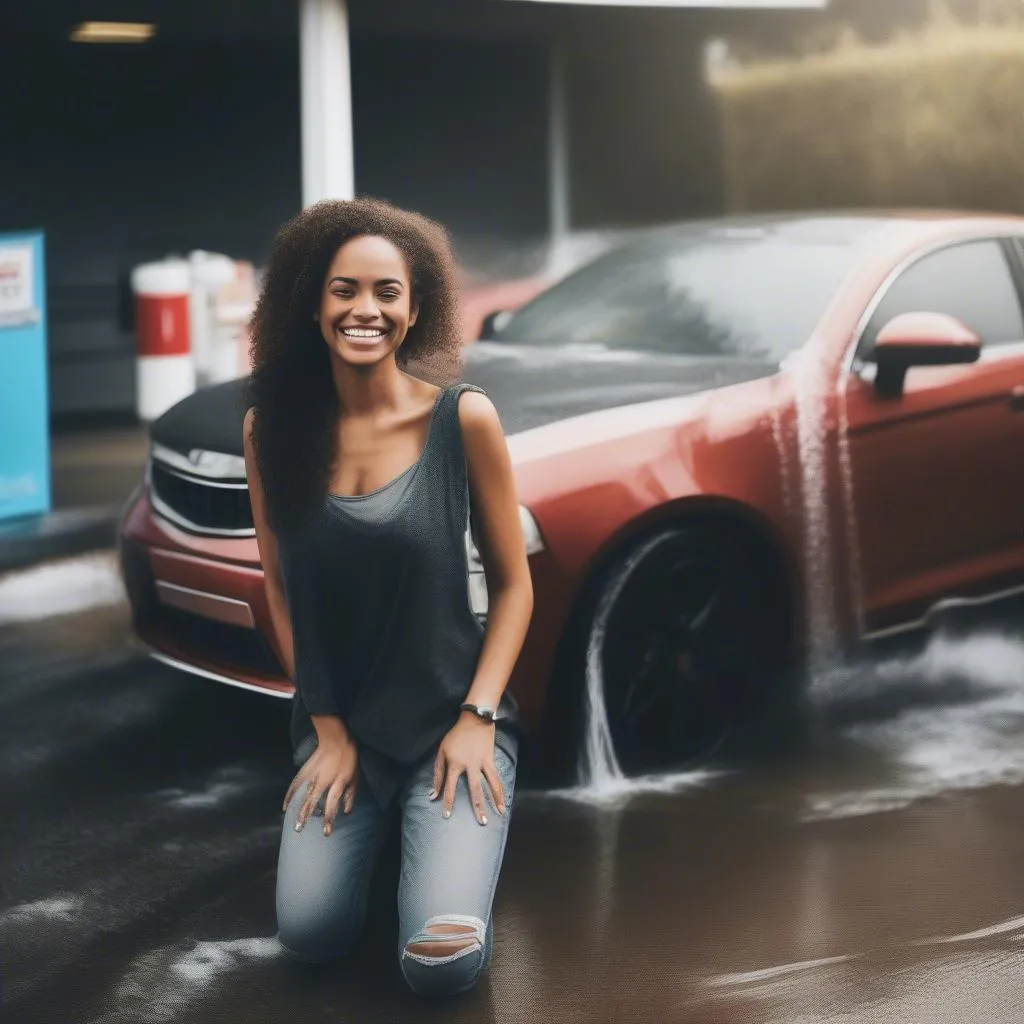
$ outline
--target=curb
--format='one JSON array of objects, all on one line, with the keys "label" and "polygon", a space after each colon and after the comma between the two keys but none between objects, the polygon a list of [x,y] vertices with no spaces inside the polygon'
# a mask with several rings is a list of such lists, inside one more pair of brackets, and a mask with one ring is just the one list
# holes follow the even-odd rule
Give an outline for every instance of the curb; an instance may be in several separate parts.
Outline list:
[{"label": "curb", "polygon": [[121,506],[101,506],[86,508],[61,510],[0,523],[0,573],[24,569],[45,561],[77,555],[115,546]]}]

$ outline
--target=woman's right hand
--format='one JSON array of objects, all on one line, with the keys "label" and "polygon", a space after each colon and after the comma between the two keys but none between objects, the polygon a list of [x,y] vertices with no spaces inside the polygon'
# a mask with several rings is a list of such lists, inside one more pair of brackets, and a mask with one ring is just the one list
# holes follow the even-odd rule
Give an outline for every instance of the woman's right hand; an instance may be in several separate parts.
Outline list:
[{"label": "woman's right hand", "polygon": [[285,812],[295,794],[303,790],[306,794],[295,825],[296,832],[302,829],[326,789],[327,795],[324,818],[324,836],[331,834],[339,804],[343,798],[343,812],[348,815],[354,804],[358,779],[358,748],[345,729],[318,730],[318,746],[293,779],[284,801]]}]

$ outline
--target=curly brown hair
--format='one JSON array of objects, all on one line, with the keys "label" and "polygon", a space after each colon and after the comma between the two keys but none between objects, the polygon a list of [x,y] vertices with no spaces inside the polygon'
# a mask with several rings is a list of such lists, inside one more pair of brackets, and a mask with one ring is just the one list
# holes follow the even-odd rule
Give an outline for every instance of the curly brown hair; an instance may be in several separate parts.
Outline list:
[{"label": "curly brown hair", "polygon": [[413,301],[419,305],[419,314],[395,356],[400,365],[416,364],[418,376],[443,386],[456,380],[461,367],[455,258],[445,229],[430,219],[375,198],[361,197],[348,201],[324,200],[309,207],[279,229],[270,254],[252,324],[249,402],[254,408],[253,446],[271,527],[280,535],[295,530],[326,492],[337,451],[337,420],[341,410],[331,374],[329,349],[311,315],[319,308],[324,278],[338,248],[357,236],[379,236],[391,241],[403,256],[409,269]]}]

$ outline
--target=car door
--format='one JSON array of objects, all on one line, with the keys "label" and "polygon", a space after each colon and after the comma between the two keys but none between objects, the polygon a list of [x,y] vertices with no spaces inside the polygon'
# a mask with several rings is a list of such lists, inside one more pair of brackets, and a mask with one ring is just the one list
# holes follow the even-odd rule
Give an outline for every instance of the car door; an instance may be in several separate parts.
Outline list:
[{"label": "car door", "polygon": [[[1021,305],[1022,262],[1012,239],[983,238],[944,245],[913,260],[882,291],[861,336],[853,363],[840,388],[846,403],[848,472],[853,532],[859,551],[858,580],[865,633],[883,633],[918,623],[936,603],[949,598],[985,599],[1024,583],[1024,322]],[[918,311],[940,312],[956,317],[980,336],[983,350],[977,364],[910,368],[903,395],[895,399],[881,398],[873,389],[871,351],[877,332],[896,314]]]}]

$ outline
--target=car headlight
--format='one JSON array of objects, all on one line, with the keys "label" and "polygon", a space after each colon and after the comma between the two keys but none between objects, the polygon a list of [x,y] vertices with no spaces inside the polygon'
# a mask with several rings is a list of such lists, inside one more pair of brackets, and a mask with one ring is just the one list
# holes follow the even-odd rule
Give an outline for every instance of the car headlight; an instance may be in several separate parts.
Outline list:
[{"label": "car headlight", "polygon": [[[519,512],[520,523],[523,532],[527,555],[532,555],[545,550],[545,544],[538,525],[531,512],[525,506],[519,505]],[[469,531],[467,531],[466,540],[468,562],[470,572],[483,572],[483,565],[478,550]]]},{"label": "car headlight", "polygon": [[[469,579],[470,602],[473,612],[482,618],[486,616],[488,608],[488,596],[483,564],[470,531],[466,531],[466,545]],[[519,505],[519,515],[524,537],[527,554],[532,555],[545,550],[545,544],[539,528],[533,516],[525,506]]]},{"label": "car headlight", "polygon": [[520,504],[519,509],[520,522],[523,530],[527,554],[532,555],[545,550],[545,544],[539,527],[531,512],[524,506]]}]

